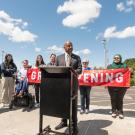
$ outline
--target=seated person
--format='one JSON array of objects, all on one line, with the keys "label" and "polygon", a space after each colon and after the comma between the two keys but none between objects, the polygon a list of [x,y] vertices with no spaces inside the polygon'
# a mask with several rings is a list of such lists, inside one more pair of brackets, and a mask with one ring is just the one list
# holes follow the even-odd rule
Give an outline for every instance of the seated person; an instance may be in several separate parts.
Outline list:
[{"label": "seated person", "polygon": [[33,96],[28,92],[28,85],[27,70],[29,68],[30,68],[32,67],[28,65],[28,60],[24,60],[23,62],[23,66],[17,74],[16,85],[15,89],[15,93],[11,102],[9,106],[9,109],[12,109],[15,104],[15,106],[19,104],[16,102],[20,99],[21,100],[22,98],[23,102],[25,99],[25,102],[26,100],[25,105],[28,104],[30,109],[31,108],[34,106],[34,100],[35,100]]},{"label": "seated person", "polygon": [[17,75],[17,79],[16,82],[17,84],[15,90],[15,95],[20,95],[21,96],[24,92],[28,92],[28,84],[27,73],[27,69],[31,67],[32,66],[29,66],[28,60],[25,60],[21,63],[23,63],[23,66],[20,70]]},{"label": "seated person", "polygon": [[22,79],[24,80],[17,79],[17,83],[16,81],[17,85],[16,83],[15,94],[17,96],[22,96],[23,94],[28,92],[28,83],[27,79]]},{"label": "seated person", "polygon": [[15,93],[12,98],[11,102],[9,106],[9,109],[12,109],[14,105],[15,106],[28,106],[30,108],[34,107],[34,103],[35,99],[34,96],[31,95],[28,91],[28,83],[27,79],[21,80],[17,79],[17,85],[16,83]]}]

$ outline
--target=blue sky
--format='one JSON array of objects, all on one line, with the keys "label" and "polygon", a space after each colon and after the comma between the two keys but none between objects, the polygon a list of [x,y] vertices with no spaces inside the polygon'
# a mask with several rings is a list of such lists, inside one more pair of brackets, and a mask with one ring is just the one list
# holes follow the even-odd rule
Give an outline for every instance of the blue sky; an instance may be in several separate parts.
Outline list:
[{"label": "blue sky", "polygon": [[25,59],[29,60],[31,64],[35,63],[36,56],[39,54],[43,55],[46,64],[49,60],[49,56],[53,51],[58,55],[62,53],[62,49],[63,45],[66,40],[72,40],[74,47],[74,51],[83,58],[88,58],[92,67],[97,66],[104,66],[104,50],[101,41],[104,37],[107,41],[108,57],[108,63],[112,63],[112,58],[114,54],[119,53],[123,56],[123,60],[130,58],[135,58],[135,52],[134,54],[135,47],[134,42],[135,44],[135,0],[21,0],[0,0],[0,63],[2,60],[2,55],[1,51],[4,50],[5,53],[11,53],[17,66],[20,67],[21,61]]}]

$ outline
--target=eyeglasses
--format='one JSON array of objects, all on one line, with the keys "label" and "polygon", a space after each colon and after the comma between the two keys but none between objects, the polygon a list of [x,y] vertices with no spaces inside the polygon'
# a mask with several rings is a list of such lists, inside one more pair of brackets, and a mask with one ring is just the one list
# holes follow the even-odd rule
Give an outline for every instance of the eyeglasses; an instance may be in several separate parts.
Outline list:
[{"label": "eyeglasses", "polygon": [[118,57],[114,57],[114,59],[121,59]]}]

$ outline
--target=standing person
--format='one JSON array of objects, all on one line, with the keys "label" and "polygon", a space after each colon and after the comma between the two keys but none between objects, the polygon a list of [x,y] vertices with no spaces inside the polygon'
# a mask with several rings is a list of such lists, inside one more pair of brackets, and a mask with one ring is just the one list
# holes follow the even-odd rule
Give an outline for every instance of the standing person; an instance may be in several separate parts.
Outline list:
[{"label": "standing person", "polygon": [[[36,59],[35,67],[38,68],[40,66],[45,64],[43,59],[42,55],[38,55]],[[40,84],[35,84],[34,87],[35,85],[35,89],[36,103],[38,107],[39,105],[39,96],[40,88]]]},{"label": "standing person", "polygon": [[50,56],[50,62],[46,65],[49,66],[56,66],[56,54],[52,53]]},{"label": "standing person", "polygon": [[17,68],[13,60],[13,58],[11,54],[6,54],[4,62],[1,64],[1,68],[2,82],[2,99],[1,97],[2,101],[2,106],[6,106],[10,104],[8,103],[10,103],[12,98],[12,94],[14,93],[15,80],[15,76],[17,69]]},{"label": "standing person", "polygon": [[[67,41],[66,43],[65,41],[64,47],[65,53],[63,54],[58,56],[57,59],[56,65],[59,66],[71,66],[77,74],[81,74],[82,70],[81,60],[79,56],[72,53],[73,49],[73,45],[71,41]],[[72,113],[73,129],[73,135],[77,135],[78,131],[77,126],[77,98],[73,100],[72,105]],[[67,119],[62,119],[59,125],[54,128],[57,130],[67,126]],[[78,87],[78,82],[76,82],[76,86]],[[77,91],[76,91],[73,93],[77,95]]]},{"label": "standing person", "polygon": [[[91,86],[88,86],[83,85],[79,86],[80,91],[80,95],[81,101],[80,99],[81,103],[81,107],[80,114],[83,114],[85,112],[87,115],[89,112],[89,108],[90,100],[90,96]],[[88,68],[89,62],[87,59],[84,59],[82,62],[82,67],[83,71],[86,70],[91,70],[91,69],[89,66]]]},{"label": "standing person", "polygon": [[[112,117],[115,118],[116,118],[118,115],[120,119],[123,119],[124,118],[123,111],[123,99],[125,94],[127,90],[127,88],[125,87],[113,87],[109,86],[108,89],[109,94],[111,99],[112,113]],[[123,63],[122,62],[122,58],[120,54],[115,54],[117,55],[114,55],[113,59],[113,63],[108,66],[107,69],[114,69],[123,68],[127,68],[127,65]]]}]

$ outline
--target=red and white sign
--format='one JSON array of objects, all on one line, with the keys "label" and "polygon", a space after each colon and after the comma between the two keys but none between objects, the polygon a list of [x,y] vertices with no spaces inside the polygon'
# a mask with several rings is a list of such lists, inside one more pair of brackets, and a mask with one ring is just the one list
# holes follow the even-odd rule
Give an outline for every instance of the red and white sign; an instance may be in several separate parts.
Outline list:
[{"label": "red and white sign", "polygon": [[84,72],[80,75],[79,75],[78,79],[79,81],[79,85],[92,86],[108,86],[125,87],[129,87],[130,85],[130,70],[128,68],[124,69],[123,68],[119,69],[99,70],[90,70],[82,71]]},{"label": "red and white sign", "polygon": [[[78,79],[79,81],[79,85],[92,86],[108,86],[125,87],[130,87],[130,71],[127,67],[126,69],[120,68],[122,69],[115,69],[99,70],[88,70],[82,71],[84,72],[80,75],[79,75]],[[40,83],[41,81],[41,71],[38,69],[36,69],[32,68],[28,70],[27,74],[29,83]]]},{"label": "red and white sign", "polygon": [[40,83],[41,81],[41,71],[37,68],[30,68],[32,69],[28,69],[27,74],[29,84],[30,83]]}]

